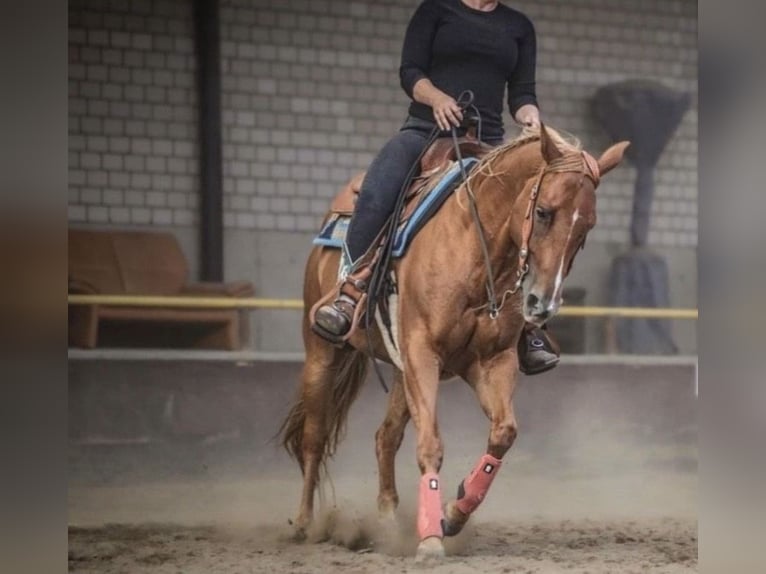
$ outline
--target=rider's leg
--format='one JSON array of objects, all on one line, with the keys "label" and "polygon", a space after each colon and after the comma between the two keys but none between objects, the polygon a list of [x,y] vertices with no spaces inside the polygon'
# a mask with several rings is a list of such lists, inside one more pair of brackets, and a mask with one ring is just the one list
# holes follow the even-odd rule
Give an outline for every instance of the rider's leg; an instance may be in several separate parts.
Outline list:
[{"label": "rider's leg", "polygon": [[[346,242],[351,261],[355,262],[366,253],[393,210],[405,179],[410,169],[427,143],[428,134],[421,131],[408,129],[399,132],[385,145],[371,164],[365,176],[356,205],[354,213],[349,224]],[[418,175],[420,168],[416,168],[414,176]]]},{"label": "rider's leg", "polygon": [[[359,270],[359,263],[378,235],[392,212],[407,174],[427,143],[429,134],[424,130],[404,129],[396,134],[382,149],[371,164],[365,176],[349,226],[343,256],[343,274],[348,276],[338,298],[333,302],[319,308],[314,316],[316,324],[333,337],[342,337],[350,330],[357,301],[366,287],[367,269]],[[416,167],[413,176],[419,175]]]}]

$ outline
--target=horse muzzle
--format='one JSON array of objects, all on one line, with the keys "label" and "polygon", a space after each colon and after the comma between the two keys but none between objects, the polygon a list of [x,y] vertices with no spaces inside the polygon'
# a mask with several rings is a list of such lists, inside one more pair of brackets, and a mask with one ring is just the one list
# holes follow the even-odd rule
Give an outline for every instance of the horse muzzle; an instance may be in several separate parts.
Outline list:
[{"label": "horse muzzle", "polygon": [[523,313],[525,321],[539,327],[558,312],[560,305],[560,299],[555,299],[549,296],[541,295],[533,291],[524,295],[523,306]]}]

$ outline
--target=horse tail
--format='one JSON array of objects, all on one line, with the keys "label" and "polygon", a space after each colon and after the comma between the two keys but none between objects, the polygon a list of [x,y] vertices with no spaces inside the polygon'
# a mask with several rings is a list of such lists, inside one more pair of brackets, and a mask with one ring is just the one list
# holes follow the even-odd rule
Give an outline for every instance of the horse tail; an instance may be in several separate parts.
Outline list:
[{"label": "horse tail", "polygon": [[[322,463],[335,454],[338,445],[345,435],[348,414],[367,374],[369,361],[367,354],[352,348],[346,348],[332,377],[328,382],[328,389],[319,391],[324,395],[320,403],[325,410],[324,417],[325,421],[324,438],[324,448],[322,452]],[[307,413],[303,394],[316,392],[316,389],[306,389],[308,382],[304,381],[303,393],[296,400],[282,424],[279,432],[282,444],[290,456],[298,461],[303,469],[303,449],[304,427]]]}]

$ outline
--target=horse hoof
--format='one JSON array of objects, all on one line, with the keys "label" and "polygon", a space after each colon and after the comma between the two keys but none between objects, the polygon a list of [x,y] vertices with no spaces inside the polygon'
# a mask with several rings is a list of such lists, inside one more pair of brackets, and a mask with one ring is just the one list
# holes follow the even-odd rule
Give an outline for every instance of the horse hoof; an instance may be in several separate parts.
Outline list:
[{"label": "horse hoof", "polygon": [[430,537],[421,541],[417,549],[416,558],[416,562],[421,563],[425,561],[435,560],[445,557],[445,552],[444,547],[441,539],[437,537]]},{"label": "horse hoof", "polygon": [[293,526],[292,531],[292,536],[289,538],[294,542],[301,543],[306,541],[308,538],[308,533],[310,524],[310,520],[300,518],[294,522],[289,520],[289,523]]},{"label": "horse hoof", "polygon": [[396,523],[396,514],[394,508],[386,508],[378,511],[378,516],[379,522],[385,524],[389,524]]},{"label": "horse hoof", "polygon": [[398,542],[401,536],[398,521],[395,512],[392,510],[379,511],[378,516],[376,538],[376,542],[381,548],[385,548],[392,552],[399,546]]},{"label": "horse hoof", "polygon": [[461,532],[468,520],[469,516],[464,514],[455,506],[454,501],[447,504],[444,513],[444,517],[442,520],[442,527],[444,536],[450,537],[455,536]]},{"label": "horse hoof", "polygon": [[301,543],[307,541],[307,531],[305,527],[297,527],[293,529],[292,540],[294,542]]}]

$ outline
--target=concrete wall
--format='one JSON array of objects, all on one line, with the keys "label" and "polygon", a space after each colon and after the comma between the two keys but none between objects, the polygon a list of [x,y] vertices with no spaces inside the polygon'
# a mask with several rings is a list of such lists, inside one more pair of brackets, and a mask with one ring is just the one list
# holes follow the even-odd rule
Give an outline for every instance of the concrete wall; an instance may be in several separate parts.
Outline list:
[{"label": "concrete wall", "polygon": [[[226,278],[251,278],[262,296],[298,296],[309,241],[334,192],[354,173],[364,168],[405,117],[407,98],[398,86],[398,62],[404,28],[418,1],[224,0],[221,8],[222,32]],[[70,155],[69,218],[72,225],[129,227],[148,226],[174,230],[197,273],[197,154],[191,2],[185,1],[71,0],[70,5]],[[631,78],[654,78],[673,88],[694,93],[693,104],[658,165],[649,244],[669,258],[673,306],[696,306],[697,184],[697,3],[690,0],[553,0],[513,2],[534,20],[538,36],[538,91],[544,122],[577,135],[594,154],[609,144],[589,111],[589,99],[600,85]],[[609,260],[627,245],[635,169],[625,164],[612,173],[599,190],[599,223],[578,260],[568,285],[587,287],[589,303],[604,303]],[[300,350],[298,315],[290,310],[254,313],[255,346],[262,349]],[[697,348],[692,324],[678,325],[676,335],[684,352]],[[516,134],[506,113],[510,136]],[[589,348],[599,347],[595,333]]]}]

